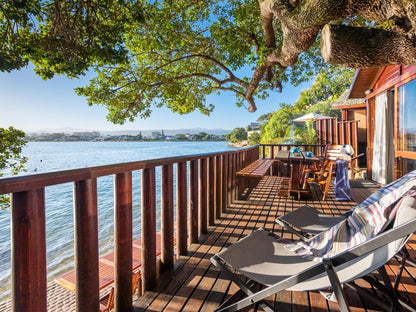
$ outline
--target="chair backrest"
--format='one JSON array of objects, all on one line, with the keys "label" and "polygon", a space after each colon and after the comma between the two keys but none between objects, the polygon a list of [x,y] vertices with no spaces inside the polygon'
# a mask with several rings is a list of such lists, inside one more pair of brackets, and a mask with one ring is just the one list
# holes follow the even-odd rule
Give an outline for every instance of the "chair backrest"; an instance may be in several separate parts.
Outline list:
[{"label": "chair backrest", "polygon": [[[394,257],[403,247],[412,234],[411,232],[410,234],[391,242],[386,241],[385,245],[352,260],[343,263],[336,268],[337,274],[341,283],[345,283],[354,280],[378,269]],[[396,214],[394,220],[385,230],[392,230],[412,220],[416,219],[416,198],[412,196],[405,196],[398,204]],[[304,282],[300,283],[295,286],[290,288],[290,290],[307,290],[322,289],[331,285],[326,274],[322,273]],[[347,249],[344,254],[349,252]],[[363,243],[364,246],[368,241]]]},{"label": "chair backrest", "polygon": [[[416,198],[413,196],[406,196],[400,201],[392,227],[395,228],[411,220],[416,218]],[[396,251],[400,251],[409,238],[411,236],[408,236],[394,242],[393,246]]]},{"label": "chair backrest", "polygon": [[327,149],[325,158],[329,160],[334,162],[338,160],[344,160],[348,162],[351,162],[351,158],[354,153],[354,152],[353,148],[349,145],[329,145]]}]

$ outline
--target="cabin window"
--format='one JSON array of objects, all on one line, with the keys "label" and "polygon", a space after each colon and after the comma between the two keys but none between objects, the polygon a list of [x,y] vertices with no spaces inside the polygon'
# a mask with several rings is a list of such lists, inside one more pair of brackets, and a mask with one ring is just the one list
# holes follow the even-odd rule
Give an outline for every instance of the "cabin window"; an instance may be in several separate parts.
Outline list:
[{"label": "cabin window", "polygon": [[400,151],[416,152],[416,88],[416,79],[398,88],[399,90],[399,145],[398,147]]},{"label": "cabin window", "polygon": [[402,176],[414,170],[416,170],[416,160],[414,159],[401,158],[399,162],[399,172],[400,176]]}]

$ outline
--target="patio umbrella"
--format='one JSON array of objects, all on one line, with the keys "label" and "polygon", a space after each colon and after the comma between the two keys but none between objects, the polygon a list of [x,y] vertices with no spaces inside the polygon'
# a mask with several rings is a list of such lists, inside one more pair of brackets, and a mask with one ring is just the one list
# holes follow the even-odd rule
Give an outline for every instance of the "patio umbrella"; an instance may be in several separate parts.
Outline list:
[{"label": "patio umbrella", "polygon": [[310,113],[303,116],[297,118],[292,121],[299,122],[303,122],[311,120],[322,119],[326,119],[331,118],[333,117],[321,115],[316,113]]}]

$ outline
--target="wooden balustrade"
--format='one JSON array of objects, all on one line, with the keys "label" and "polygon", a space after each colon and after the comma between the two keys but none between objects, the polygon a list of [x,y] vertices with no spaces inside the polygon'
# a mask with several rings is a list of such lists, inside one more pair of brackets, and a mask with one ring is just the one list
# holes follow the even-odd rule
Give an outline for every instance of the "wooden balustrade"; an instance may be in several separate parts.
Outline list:
[{"label": "wooden balustrade", "polygon": [[[157,284],[156,246],[156,168],[161,167],[161,208],[161,245],[160,268],[162,272],[173,268],[175,241],[178,255],[187,255],[188,242],[197,242],[199,234],[207,232],[207,226],[213,224],[237,197],[235,173],[259,157],[259,145],[240,150],[133,162],[40,174],[0,178],[0,194],[12,193],[11,209],[12,217],[12,281],[13,311],[46,311],[47,301],[47,281],[44,188],[50,186],[70,182],[74,183],[75,257],[76,283],[76,301],[77,311],[98,311],[99,303],[99,289],[97,197],[97,177],[114,175],[114,183],[115,311],[128,311],[132,305],[132,271],[132,171],[141,170],[141,207],[142,261],[141,274],[143,290],[151,289]],[[174,231],[174,179],[176,179],[176,235]],[[176,166],[176,176],[174,176],[174,166]]]}]

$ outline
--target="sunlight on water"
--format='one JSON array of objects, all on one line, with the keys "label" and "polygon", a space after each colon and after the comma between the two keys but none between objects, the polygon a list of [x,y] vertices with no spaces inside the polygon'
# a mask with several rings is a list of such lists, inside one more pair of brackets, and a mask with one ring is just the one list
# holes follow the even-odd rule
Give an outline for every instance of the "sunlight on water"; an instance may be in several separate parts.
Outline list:
[{"label": "sunlight on water", "polygon": [[[30,142],[22,154],[30,159],[26,166],[28,174],[48,172],[147,159],[161,158],[182,155],[187,155],[223,151],[231,149],[225,142]],[[72,182],[45,188],[46,233],[47,247],[48,281],[74,268],[74,227]],[[106,176],[97,179],[97,194],[100,256],[113,250],[114,245],[113,176]],[[11,249],[10,236],[11,230],[9,210],[0,210],[0,301],[10,296],[11,279]],[[133,239],[140,238],[140,207],[140,171],[135,171],[133,175]],[[157,230],[160,230],[160,168],[156,168],[156,188]]]}]

